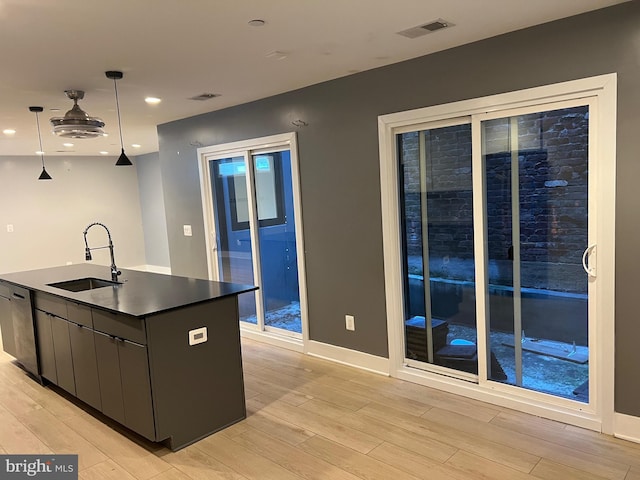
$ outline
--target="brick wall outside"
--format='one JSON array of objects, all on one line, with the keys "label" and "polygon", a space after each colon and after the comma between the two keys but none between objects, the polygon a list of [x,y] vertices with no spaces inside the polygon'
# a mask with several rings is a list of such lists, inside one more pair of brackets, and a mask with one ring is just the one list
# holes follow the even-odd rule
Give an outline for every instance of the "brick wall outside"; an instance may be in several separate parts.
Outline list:
[{"label": "brick wall outside", "polygon": [[[565,292],[586,293],[587,278],[581,267],[581,254],[587,246],[588,118],[587,106],[537,113],[517,117],[520,215],[521,278],[523,287],[551,289]],[[427,186],[427,212],[429,235],[430,276],[473,281],[473,238],[471,152],[471,129],[469,124],[431,130],[424,133],[427,152],[426,182]],[[509,141],[509,119],[497,119],[484,123],[488,227],[488,242],[490,283],[500,285],[512,285],[511,155]],[[419,136],[417,132],[403,134],[400,144],[404,185],[405,238],[411,273],[421,273],[422,237],[419,152]]]}]

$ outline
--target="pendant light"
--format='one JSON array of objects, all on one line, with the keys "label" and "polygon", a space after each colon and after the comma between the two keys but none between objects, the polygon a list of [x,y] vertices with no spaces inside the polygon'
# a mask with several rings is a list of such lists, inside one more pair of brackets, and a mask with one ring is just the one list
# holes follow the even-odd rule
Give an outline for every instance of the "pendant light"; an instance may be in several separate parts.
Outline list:
[{"label": "pendant light", "polygon": [[119,71],[106,71],[105,73],[106,77],[114,81],[114,86],[116,102],[117,111],[118,123],[121,145],[121,154],[118,159],[115,165],[118,166],[131,166],[132,163],[125,153],[124,148],[120,115],[118,94],[117,87],[117,80],[122,79],[123,77],[123,73]]},{"label": "pendant light", "polygon": [[39,145],[40,149],[39,152],[41,157],[42,167],[42,171],[38,179],[41,180],[52,180],[52,177],[48,173],[45,168],[44,159],[44,154],[42,146],[41,136],[40,129],[38,114],[43,111],[43,107],[39,106],[30,106],[29,109],[30,111],[35,113],[36,117],[37,129],[38,133]]}]

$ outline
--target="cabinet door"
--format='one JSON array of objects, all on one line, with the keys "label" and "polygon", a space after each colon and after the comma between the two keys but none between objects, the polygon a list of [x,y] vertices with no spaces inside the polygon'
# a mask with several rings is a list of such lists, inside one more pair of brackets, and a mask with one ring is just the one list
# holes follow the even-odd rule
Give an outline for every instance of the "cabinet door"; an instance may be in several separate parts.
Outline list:
[{"label": "cabinet door", "polygon": [[69,332],[69,323],[65,320],[54,316],[50,316],[53,341],[56,363],[57,385],[75,396],[76,394],[73,365]]},{"label": "cabinet door", "polygon": [[76,394],[79,399],[99,410],[101,409],[101,400],[95,347],[93,330],[74,323],[69,322],[69,334],[71,346]]},{"label": "cabinet door", "polygon": [[122,384],[120,376],[120,365],[118,353],[118,340],[111,336],[95,331],[94,336],[102,408],[102,412],[106,415],[120,423],[125,424],[124,406],[122,392]]},{"label": "cabinet door", "polygon": [[121,370],[122,390],[125,413],[125,425],[129,428],[151,440],[155,440],[155,432],[148,360],[146,346],[120,339],[118,343],[118,348]]},{"label": "cabinet door", "polygon": [[16,350],[14,334],[13,321],[11,311],[11,302],[9,295],[8,289],[6,289],[7,293],[4,295],[5,288],[0,288],[0,329],[2,337],[3,350],[7,353],[15,358],[16,356]]},{"label": "cabinet door", "polygon": [[41,373],[42,376],[55,384],[58,382],[57,378],[55,357],[53,340],[50,316],[46,313],[39,310],[35,310],[36,321]]}]

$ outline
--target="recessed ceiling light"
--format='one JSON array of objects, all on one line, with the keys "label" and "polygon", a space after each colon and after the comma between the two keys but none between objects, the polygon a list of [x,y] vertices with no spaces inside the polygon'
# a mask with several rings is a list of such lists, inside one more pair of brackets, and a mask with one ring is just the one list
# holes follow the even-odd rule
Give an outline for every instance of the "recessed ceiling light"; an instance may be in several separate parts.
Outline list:
[{"label": "recessed ceiling light", "polygon": [[201,101],[209,100],[217,97],[221,95],[218,94],[210,93],[203,93],[189,98],[190,100]]},{"label": "recessed ceiling light", "polygon": [[75,145],[72,143],[63,143],[63,146],[66,147],[72,147]]},{"label": "recessed ceiling light", "polygon": [[14,129],[4,129],[3,132],[6,135],[14,135],[16,132],[16,130]]},{"label": "recessed ceiling light", "polygon": [[105,133],[102,134],[103,137],[108,137],[109,135],[109,134],[105,132]]},{"label": "recessed ceiling light", "polygon": [[35,154],[38,155],[44,155],[45,152],[43,151],[36,151]]},{"label": "recessed ceiling light", "polygon": [[151,104],[153,105],[158,104],[162,101],[162,99],[155,97],[146,97],[145,100],[146,103]]},{"label": "recessed ceiling light", "polygon": [[100,151],[99,153],[102,155],[107,155],[110,153],[106,151]]},{"label": "recessed ceiling light", "polygon": [[260,27],[265,25],[266,23],[264,20],[260,19],[253,19],[248,22],[248,25],[254,27]]},{"label": "recessed ceiling light", "polygon": [[141,145],[139,144],[132,144],[131,146],[134,148],[141,148]]}]

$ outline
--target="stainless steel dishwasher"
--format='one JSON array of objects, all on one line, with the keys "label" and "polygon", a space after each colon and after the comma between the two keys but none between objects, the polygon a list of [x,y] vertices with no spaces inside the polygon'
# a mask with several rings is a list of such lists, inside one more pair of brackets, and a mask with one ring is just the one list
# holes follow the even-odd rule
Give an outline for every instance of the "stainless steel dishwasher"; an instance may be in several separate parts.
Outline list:
[{"label": "stainless steel dishwasher", "polygon": [[[2,333],[4,350],[18,360],[26,370],[37,377],[39,376],[34,326],[31,293],[28,289],[26,289],[5,283],[3,290],[8,293],[9,309],[2,308],[4,315],[3,328],[10,331]],[[13,342],[11,342],[10,335],[11,326],[13,331]],[[3,298],[3,304],[6,304],[6,298]]]}]

